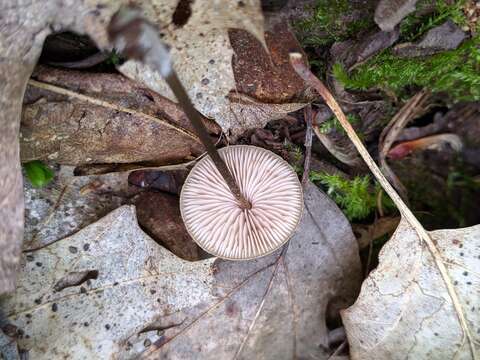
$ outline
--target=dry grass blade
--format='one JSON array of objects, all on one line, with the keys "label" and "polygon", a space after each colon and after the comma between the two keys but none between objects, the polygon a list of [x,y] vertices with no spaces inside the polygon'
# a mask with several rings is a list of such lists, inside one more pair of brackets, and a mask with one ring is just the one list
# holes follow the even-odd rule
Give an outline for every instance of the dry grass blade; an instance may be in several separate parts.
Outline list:
[{"label": "dry grass blade", "polygon": [[467,324],[465,314],[451,279],[440,252],[431,237],[385,177],[378,166],[374,161],[347,119],[341,108],[331,93],[325,86],[307,67],[302,60],[302,55],[298,53],[290,53],[290,60],[292,65],[302,79],[315,89],[319,93],[336,116],[342,126],[364,160],[376,178],[398,208],[402,216],[415,230],[419,236],[426,244],[432,256],[446,286],[465,336],[468,340],[473,359],[478,359],[477,355],[474,340],[471,332]]},{"label": "dry grass blade", "polygon": [[380,166],[387,179],[391,182],[402,198],[406,201],[407,197],[407,192],[404,186],[388,165],[386,158],[389,151],[400,133],[408,123],[417,116],[421,114],[425,111],[429,95],[427,91],[423,90],[410,99],[391,120],[383,130],[380,136],[379,143],[379,158]]},{"label": "dry grass blade", "polygon": [[199,138],[194,134],[188,130],[185,129],[171,123],[147,114],[102,100],[94,98],[93,97],[77,93],[73,91],[54,85],[30,79],[28,82],[29,85],[59,94],[68,96],[85,102],[122,112],[142,117],[151,121],[158,123],[163,126],[168,127],[190,138],[199,143],[201,143]]}]

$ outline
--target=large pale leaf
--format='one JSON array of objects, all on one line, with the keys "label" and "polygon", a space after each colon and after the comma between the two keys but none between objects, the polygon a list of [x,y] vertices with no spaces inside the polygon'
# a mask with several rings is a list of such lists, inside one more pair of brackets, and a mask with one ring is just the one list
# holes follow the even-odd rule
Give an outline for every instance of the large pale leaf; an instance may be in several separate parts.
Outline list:
[{"label": "large pale leaf", "polygon": [[[124,206],[74,235],[32,253],[22,256],[22,268],[16,292],[2,302],[1,308],[11,322],[24,331],[24,336],[19,341],[19,347],[28,350],[32,359],[47,359],[66,357],[77,359],[92,358],[106,358],[125,353],[130,347],[126,340],[159,315],[193,305],[211,298],[210,292],[212,259],[193,263],[182,260],[158,245],[141,231],[136,221],[134,206]],[[89,273],[90,280],[84,282],[78,281],[83,273]],[[69,283],[69,287],[61,288]]]},{"label": "large pale leaf", "polygon": [[54,242],[71,235],[99,219],[118,207],[128,202],[128,198],[139,191],[128,186],[128,173],[117,173],[102,175],[83,176],[79,177],[73,176],[74,167],[62,166],[54,168],[55,178],[48,186],[40,188],[33,188],[27,180],[25,180],[24,191],[24,196],[26,208],[25,213],[25,229],[23,250],[28,251],[46,246]]},{"label": "large pale leaf", "polygon": [[[413,228],[403,220],[392,238],[381,250],[379,267],[372,272],[362,286],[362,291],[355,304],[343,312],[342,316],[349,341],[352,359],[471,359],[471,351],[445,285],[432,256]],[[471,228],[434,231],[430,233],[438,248],[446,265],[465,313],[468,326],[473,329],[474,341],[480,342],[480,308],[480,225]]]},{"label": "large pale leaf", "polygon": [[306,190],[304,216],[297,232],[286,247],[272,255],[253,261],[243,262],[217,261],[213,289],[216,299],[210,302],[161,319],[160,325],[179,324],[165,331],[164,337],[152,345],[145,354],[154,359],[234,359],[282,359],[305,358],[326,359],[331,353],[326,318],[350,302],[355,297],[361,277],[357,246],[349,224],[334,203],[314,186],[309,184]]},{"label": "large pale leaf", "polygon": [[[199,359],[238,358],[285,358],[313,356],[326,359],[332,353],[327,320],[335,319],[339,309],[352,303],[359,289],[361,274],[357,245],[349,224],[334,203],[310,183],[306,190],[304,216],[297,232],[287,246],[273,254],[257,260],[241,262],[210,260],[192,263],[183,261],[157,245],[138,228],[132,207],[121,207],[101,220],[70,237],[28,254],[22,258],[22,270],[17,291],[1,305],[11,323],[25,332],[19,343],[35,359],[47,359],[61,355],[77,358],[133,357],[142,352],[155,358],[194,358]],[[78,285],[59,290],[58,282],[66,276],[96,270],[98,277]]]}]

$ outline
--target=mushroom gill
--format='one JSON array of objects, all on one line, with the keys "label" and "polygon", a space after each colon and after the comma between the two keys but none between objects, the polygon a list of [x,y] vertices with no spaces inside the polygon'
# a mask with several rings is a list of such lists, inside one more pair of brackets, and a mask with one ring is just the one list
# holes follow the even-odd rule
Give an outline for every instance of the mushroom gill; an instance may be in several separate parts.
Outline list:
[{"label": "mushroom gill", "polygon": [[239,145],[225,147],[219,151],[243,194],[251,205],[250,209],[242,208],[229,189],[227,185],[209,157],[202,159],[191,171],[182,189],[180,200],[180,209],[187,230],[200,247],[211,254],[224,258],[235,260],[251,259],[268,254],[282,246],[293,234],[301,218],[303,206],[303,198],[301,186],[295,173],[288,163],[275,154],[267,150],[252,146]]}]

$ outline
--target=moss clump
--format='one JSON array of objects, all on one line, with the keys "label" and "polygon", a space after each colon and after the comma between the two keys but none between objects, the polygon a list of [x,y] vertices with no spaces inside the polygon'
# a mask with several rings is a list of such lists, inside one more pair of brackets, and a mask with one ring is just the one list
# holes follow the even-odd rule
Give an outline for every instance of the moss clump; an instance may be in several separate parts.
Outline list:
[{"label": "moss clump", "polygon": [[330,44],[336,41],[344,40],[373,25],[373,18],[363,17],[349,21],[349,16],[356,11],[348,0],[318,0],[314,6],[313,11],[313,16],[307,19],[297,22],[295,26],[301,38],[301,41],[304,46],[322,46]]},{"label": "moss clump", "polygon": [[425,87],[433,92],[446,92],[454,101],[480,101],[480,37],[476,37],[466,41],[457,49],[441,53],[425,58],[404,59],[396,57],[388,51],[378,55],[365,64],[360,66],[350,76],[340,64],[334,64],[333,71],[335,77],[347,88],[351,89],[364,90],[372,88],[378,88],[388,91],[392,91],[400,95],[407,86]]},{"label": "moss clump", "polygon": [[[404,41],[414,41],[434,27],[440,25],[448,19],[450,19],[460,27],[464,27],[468,25],[464,12],[464,8],[466,4],[466,0],[449,1],[445,0],[424,0],[418,2],[414,13],[406,17],[401,23],[400,28],[401,39]],[[432,9],[432,11],[428,11],[428,9]]]},{"label": "moss clump", "polygon": [[[373,88],[378,88],[388,92],[403,96],[407,88],[416,87],[426,88],[434,92],[446,92],[453,101],[475,101],[480,100],[480,36],[477,35],[463,43],[459,48],[426,57],[408,59],[395,57],[391,51],[387,50],[371,59],[350,74],[339,64],[335,64],[333,68],[334,75],[346,88],[356,90],[365,90]],[[452,1],[444,0],[422,0],[417,5],[417,11],[402,21],[400,28],[402,41],[414,41],[434,27],[440,25],[449,19],[461,27],[469,26],[464,11],[467,0]],[[426,13],[428,15],[417,15]]]},{"label": "moss clump", "polygon": [[54,175],[53,171],[40,161],[36,160],[28,162],[23,165],[27,177],[31,183],[33,187],[38,188],[45,186],[53,179]]},{"label": "moss clump", "polygon": [[[341,125],[336,116],[333,116],[327,120],[320,125],[319,127],[319,131],[324,134],[326,134],[334,130],[339,133],[346,134],[345,130],[344,129]],[[347,114],[346,116],[348,121],[353,125],[359,123],[360,121],[359,117],[354,114]]]},{"label": "moss clump", "polygon": [[[377,206],[377,197],[379,192],[383,190],[378,186],[373,187],[371,183],[371,179],[369,175],[355,177],[353,180],[346,179],[339,175],[334,175],[312,171],[310,174],[310,180],[321,185],[325,189],[327,193],[343,211],[346,216],[350,221],[361,220],[366,218],[373,214]],[[394,208],[391,201],[388,197],[384,196],[382,198],[384,208],[391,210]]]}]

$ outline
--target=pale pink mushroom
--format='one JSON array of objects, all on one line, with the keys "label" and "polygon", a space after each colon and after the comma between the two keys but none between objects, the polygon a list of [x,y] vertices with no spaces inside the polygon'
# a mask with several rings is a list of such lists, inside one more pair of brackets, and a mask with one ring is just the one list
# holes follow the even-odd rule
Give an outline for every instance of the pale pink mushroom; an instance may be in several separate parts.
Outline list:
[{"label": "pale pink mushroom", "polygon": [[219,257],[235,260],[251,259],[269,254],[283,245],[293,234],[301,218],[303,206],[302,188],[296,174],[287,162],[272,152],[258,147],[240,145],[224,147],[219,151],[236,181],[242,193],[251,204],[251,209],[243,209],[230,191],[227,185],[209,157],[203,159],[197,163],[190,173],[182,189],[180,200],[180,208],[185,225],[192,238],[206,251]]}]

